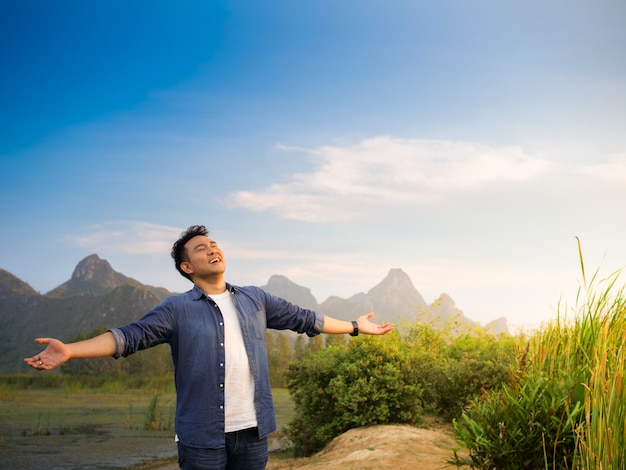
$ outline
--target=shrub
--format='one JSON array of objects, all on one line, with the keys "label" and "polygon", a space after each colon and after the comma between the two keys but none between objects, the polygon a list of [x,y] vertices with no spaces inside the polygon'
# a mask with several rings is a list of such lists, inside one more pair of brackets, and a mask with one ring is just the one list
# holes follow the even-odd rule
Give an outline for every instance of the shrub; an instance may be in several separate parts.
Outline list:
[{"label": "shrub", "polygon": [[549,468],[554,469],[567,469],[572,467],[572,461],[576,444],[576,433],[579,425],[584,416],[583,391],[579,384],[536,375],[528,374],[519,385],[505,385],[501,390],[486,394],[481,398],[476,400],[465,411],[460,420],[454,422],[455,430],[470,452],[469,458],[457,458],[454,463],[470,465],[474,468],[508,470]]},{"label": "shrub", "polygon": [[302,361],[291,363],[287,373],[287,385],[295,404],[295,417],[287,426],[287,435],[294,445],[295,455],[311,455],[335,437],[351,428],[378,424],[399,423],[416,424],[420,422],[422,414],[421,401],[422,390],[410,368],[411,362],[408,356],[408,351],[397,333],[392,333],[385,338],[361,337],[352,340],[348,348],[331,346],[309,355]]},{"label": "shrub", "polygon": [[517,366],[516,355],[516,347],[521,340],[505,334],[496,336],[477,330],[472,331],[457,337],[445,348],[444,381],[440,386],[438,406],[440,413],[447,418],[455,418],[461,415],[463,408],[486,391],[499,389],[508,379]]},{"label": "shrub", "polygon": [[516,350],[522,339],[503,334],[496,337],[477,329],[472,329],[459,336],[427,324],[418,323],[410,326],[406,339],[410,349],[411,372],[423,389],[423,406],[426,411],[450,419],[460,416],[463,408],[482,393],[489,390],[496,389],[506,382],[512,370],[516,368]]}]

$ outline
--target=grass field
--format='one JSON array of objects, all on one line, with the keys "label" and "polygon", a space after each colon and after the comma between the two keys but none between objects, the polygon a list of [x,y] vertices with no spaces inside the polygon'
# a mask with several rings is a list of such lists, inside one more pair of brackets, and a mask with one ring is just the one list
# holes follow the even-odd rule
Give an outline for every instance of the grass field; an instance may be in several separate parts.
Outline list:
[{"label": "grass field", "polygon": [[[127,468],[153,460],[176,456],[173,425],[175,398],[173,391],[160,391],[149,388],[125,390],[118,386],[103,386],[99,388],[78,388],[68,387],[18,389],[0,384],[0,459],[3,469],[61,468],[90,469],[98,470]],[[283,389],[274,389],[278,427],[286,425],[293,413],[293,405],[287,391]]]}]

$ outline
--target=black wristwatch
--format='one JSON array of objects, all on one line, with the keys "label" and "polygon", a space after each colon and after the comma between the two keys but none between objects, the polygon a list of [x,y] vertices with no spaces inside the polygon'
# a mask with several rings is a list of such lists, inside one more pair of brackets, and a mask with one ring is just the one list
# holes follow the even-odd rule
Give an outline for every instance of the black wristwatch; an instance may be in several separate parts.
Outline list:
[{"label": "black wristwatch", "polygon": [[358,324],[356,321],[353,321],[351,322],[353,326],[353,330],[350,334],[350,336],[358,336],[359,333]]}]

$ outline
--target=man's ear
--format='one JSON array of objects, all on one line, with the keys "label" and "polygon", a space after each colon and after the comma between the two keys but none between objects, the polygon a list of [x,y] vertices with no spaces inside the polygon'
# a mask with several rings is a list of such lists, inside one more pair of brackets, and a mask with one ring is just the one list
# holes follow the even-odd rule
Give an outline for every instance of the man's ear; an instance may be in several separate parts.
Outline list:
[{"label": "man's ear", "polygon": [[183,271],[184,272],[189,275],[193,274],[193,269],[191,265],[187,262],[185,261],[180,264],[180,266]]}]

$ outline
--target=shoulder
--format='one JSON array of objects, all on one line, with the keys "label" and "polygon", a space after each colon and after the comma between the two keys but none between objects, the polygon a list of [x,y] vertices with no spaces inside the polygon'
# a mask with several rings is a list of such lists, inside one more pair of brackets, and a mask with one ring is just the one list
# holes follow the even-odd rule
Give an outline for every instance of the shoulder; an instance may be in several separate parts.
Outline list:
[{"label": "shoulder", "polygon": [[196,292],[196,289],[192,289],[184,293],[174,294],[165,298],[160,304],[160,306],[167,307],[177,306],[183,304],[191,302],[198,299],[201,295],[201,292]]},{"label": "shoulder", "polygon": [[257,286],[229,286],[236,302],[241,302],[245,303],[248,302],[263,308],[263,309],[267,308],[271,309],[282,302],[287,302],[271,294]]},{"label": "shoulder", "polygon": [[264,298],[270,295],[264,290],[257,286],[238,286],[229,284],[228,287],[231,292],[235,294],[241,294],[252,297],[257,298]]}]

